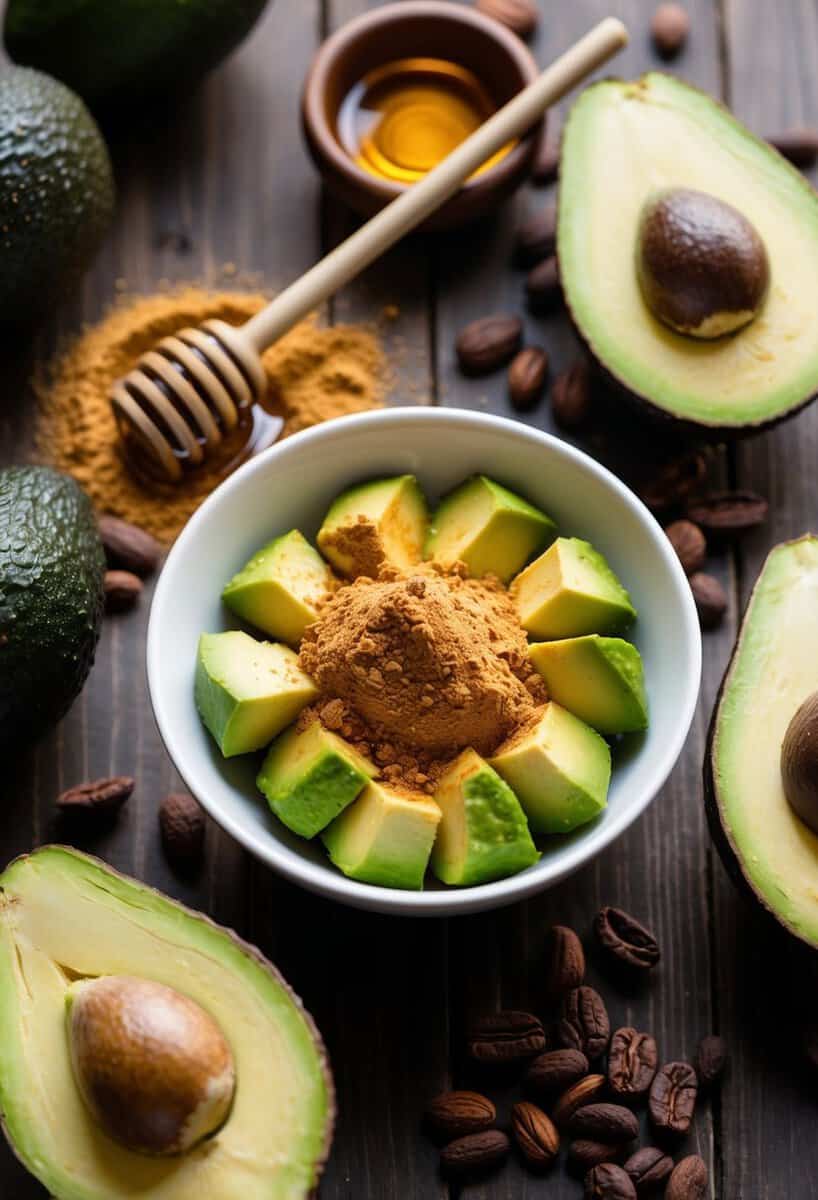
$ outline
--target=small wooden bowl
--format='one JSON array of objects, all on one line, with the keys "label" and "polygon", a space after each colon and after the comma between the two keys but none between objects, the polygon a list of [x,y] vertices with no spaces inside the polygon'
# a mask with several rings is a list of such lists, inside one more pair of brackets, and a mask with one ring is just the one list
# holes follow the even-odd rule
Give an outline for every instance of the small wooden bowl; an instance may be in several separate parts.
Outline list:
[{"label": "small wooden bowl", "polygon": [[[370,216],[413,185],[377,179],[354,162],[337,138],[336,121],[341,103],[351,87],[369,71],[395,59],[416,56],[438,57],[458,62],[475,74],[499,107],[536,78],[539,72],[534,59],[518,37],[497,21],[465,6],[440,0],[401,0],[361,15],[341,28],[320,47],[307,76],[302,97],[302,122],[310,154],[331,191],[362,216]],[[447,229],[472,221],[494,209],[527,178],[545,125],[544,118],[497,163],[471,179],[420,228],[425,231]]]}]

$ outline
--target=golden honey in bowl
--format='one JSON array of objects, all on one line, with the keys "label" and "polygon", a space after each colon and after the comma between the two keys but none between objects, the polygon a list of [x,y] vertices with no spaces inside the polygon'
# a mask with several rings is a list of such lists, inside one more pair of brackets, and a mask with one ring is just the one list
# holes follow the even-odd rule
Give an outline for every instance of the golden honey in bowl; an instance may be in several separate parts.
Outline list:
[{"label": "golden honey in bowl", "polygon": [[[425,175],[492,115],[498,108],[487,90],[472,72],[455,62],[435,57],[412,57],[389,62],[369,72],[351,88],[342,101],[337,118],[337,133],[340,143],[356,164],[377,178],[405,184],[417,181]],[[475,174],[479,174],[504,157],[515,143],[510,142],[483,164]]]}]

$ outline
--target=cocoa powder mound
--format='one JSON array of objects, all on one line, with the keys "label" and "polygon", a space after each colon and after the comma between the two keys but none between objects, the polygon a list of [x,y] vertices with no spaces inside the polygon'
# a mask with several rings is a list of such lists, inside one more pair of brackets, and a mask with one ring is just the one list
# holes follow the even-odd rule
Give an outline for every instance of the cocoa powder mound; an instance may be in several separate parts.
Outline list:
[{"label": "cocoa powder mound", "polygon": [[322,698],[305,720],[319,716],[325,725],[348,738],[375,760],[388,783],[431,791],[444,766],[466,746],[488,755],[546,699],[544,687],[528,661],[526,638],[507,593],[496,579],[475,580],[422,565],[406,576],[388,568],[376,579],[361,576],[335,593],[301,643],[301,664],[321,688]]}]

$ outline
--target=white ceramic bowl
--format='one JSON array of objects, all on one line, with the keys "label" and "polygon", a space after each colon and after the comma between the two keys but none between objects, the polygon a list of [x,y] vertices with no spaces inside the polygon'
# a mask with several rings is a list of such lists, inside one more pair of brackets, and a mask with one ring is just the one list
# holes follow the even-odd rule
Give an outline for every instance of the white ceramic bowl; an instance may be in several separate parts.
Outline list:
[{"label": "white ceramic bowl", "polygon": [[[618,479],[587,456],[558,439],[512,421],[464,410],[419,408],[381,411],[345,418],[311,429],[275,445],[232,475],[203,504],[174,543],[157,585],[149,621],[147,656],[149,689],[158,726],[168,751],[188,787],[218,823],[252,853],[291,880],[328,897],[366,909],[403,914],[449,915],[497,907],[551,886],[595,856],[635,820],[661,788],[681,751],[694,713],[700,678],[702,640],[690,589],[672,548],[650,512]],[[596,821],[566,838],[545,839],[543,856],[536,865],[508,879],[462,890],[430,883],[423,893],[388,889],[350,881],[331,865],[320,842],[306,843],[277,822],[253,784],[258,756],[224,761],[198,718],[192,692],[198,635],[233,625],[219,600],[223,585],[265,541],[294,527],[313,537],[333,497],[356,480],[408,471],[417,475],[431,502],[471,474],[482,471],[517,490],[556,519],[561,533],[587,538],[604,554],[630,591],[640,615],[633,634],[644,659],[651,723],[646,734],[628,738],[617,748],[608,808]]]}]

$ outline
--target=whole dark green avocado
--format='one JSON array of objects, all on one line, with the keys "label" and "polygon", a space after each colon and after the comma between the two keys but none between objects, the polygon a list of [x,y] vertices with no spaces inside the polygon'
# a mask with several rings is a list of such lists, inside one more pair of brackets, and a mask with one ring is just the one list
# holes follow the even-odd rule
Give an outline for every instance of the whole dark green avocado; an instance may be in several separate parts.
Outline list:
[{"label": "whole dark green avocado", "polygon": [[266,0],[64,0],[9,0],[3,34],[9,55],[16,62],[40,68],[61,79],[86,99],[93,109],[129,106],[173,90],[190,88],[245,38],[266,6]]},{"label": "whole dark green avocado", "polygon": [[34,69],[11,67],[0,72],[0,241],[2,268],[0,275],[0,322],[25,323],[53,306],[87,268],[109,226],[114,207],[114,183],[109,156],[99,129],[81,99],[61,83]]},{"label": "whole dark green avocado", "polygon": [[78,695],[92,666],[102,620],[105,559],[91,503],[72,478],[45,467],[11,467],[0,470],[0,749],[18,748],[58,720]]}]

